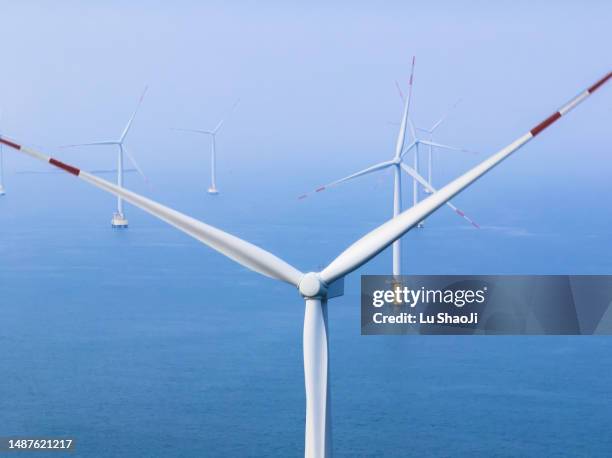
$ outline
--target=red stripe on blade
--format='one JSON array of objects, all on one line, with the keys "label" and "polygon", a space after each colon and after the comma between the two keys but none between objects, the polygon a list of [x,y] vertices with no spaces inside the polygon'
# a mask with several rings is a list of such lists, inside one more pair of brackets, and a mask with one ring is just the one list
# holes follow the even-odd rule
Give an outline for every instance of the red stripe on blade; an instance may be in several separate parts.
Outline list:
[{"label": "red stripe on blade", "polygon": [[587,92],[592,93],[600,87],[605,83],[611,78],[612,78],[612,72],[610,72],[603,78],[596,83],[587,90],[589,91]]},{"label": "red stripe on blade", "polygon": [[458,209],[457,208],[456,213],[459,215],[463,217],[466,215],[460,210]]},{"label": "red stripe on blade", "polygon": [[318,188],[314,191],[316,192],[320,192],[326,189],[324,185],[323,187]]},{"label": "red stripe on blade", "polygon": [[298,197],[298,200],[301,200],[306,198],[308,196],[306,195],[302,195]]},{"label": "red stripe on blade", "polygon": [[555,112],[554,114],[550,116],[535,127],[529,132],[535,137],[537,135],[561,117],[561,115],[559,112]]},{"label": "red stripe on blade", "polygon": [[17,144],[3,138],[0,138],[0,143],[4,144],[8,146],[16,149],[19,150],[21,149],[21,146]]},{"label": "red stripe on blade", "polygon": [[77,176],[79,175],[80,171],[79,169],[64,163],[53,158],[49,158],[49,163],[53,165],[66,171],[67,172]]}]

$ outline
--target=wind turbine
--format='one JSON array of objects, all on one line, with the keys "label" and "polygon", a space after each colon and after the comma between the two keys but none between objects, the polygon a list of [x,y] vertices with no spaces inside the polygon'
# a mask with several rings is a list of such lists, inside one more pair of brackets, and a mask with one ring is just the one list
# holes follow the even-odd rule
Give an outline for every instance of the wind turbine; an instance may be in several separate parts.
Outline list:
[{"label": "wind turbine", "polygon": [[[394,156],[389,160],[378,163],[340,179],[319,187],[309,193],[301,195],[297,199],[303,199],[309,196],[345,182],[371,173],[391,168],[394,174],[393,214],[394,218],[402,212],[401,179],[401,171],[403,171],[413,179],[414,183],[421,183],[425,188],[435,190],[418,174],[418,162],[413,169],[403,162],[404,155],[420,143],[429,144],[451,149],[458,149],[416,138],[409,115],[409,111],[412,92],[415,58],[413,57],[412,61],[408,97],[404,98],[398,85],[404,104],[404,108],[396,143]],[[399,238],[393,244],[393,251],[392,272],[395,277],[401,275],[401,242]],[[476,223],[450,202],[445,204],[471,224],[478,227]],[[413,140],[408,147],[405,147],[406,127],[410,127],[413,134]]]},{"label": "wind turbine", "polygon": [[[449,115],[456,107],[460,102],[461,100],[459,99],[448,109],[444,115],[429,128],[422,128],[417,126],[416,129],[417,130],[424,132],[428,135],[428,140],[433,143],[434,138],[433,137],[435,132],[439,127],[446,119]],[[427,162],[427,181],[433,186],[433,146],[429,145],[428,147]],[[425,188],[424,190],[427,194],[431,193],[430,189]]]},{"label": "wind turbine", "polygon": [[217,195],[219,192],[216,186],[216,136],[223,125],[228,116],[231,115],[237,106],[240,100],[238,99],[234,104],[228,113],[225,118],[221,119],[213,130],[190,129],[182,128],[174,128],[171,130],[189,132],[207,135],[211,136],[211,184],[207,192],[211,195]]},{"label": "wind turbine", "polygon": [[[419,163],[420,157],[420,145],[428,146],[428,177],[427,182],[433,187],[432,178],[432,151],[434,147],[455,151],[476,153],[468,149],[437,143],[433,141],[433,133],[444,121],[452,109],[454,109],[459,102],[458,100],[448,112],[428,130],[415,128],[414,124],[410,116],[408,118],[409,131],[412,143],[406,149],[403,154],[406,154],[409,150],[414,150],[413,164],[413,168],[417,173],[421,171]],[[413,186],[413,190],[412,194],[413,202],[413,206],[417,204],[419,200],[419,187],[417,183],[418,181],[414,176],[412,180]],[[420,138],[415,131],[420,130],[429,133],[429,139],[424,139]],[[400,98],[404,101],[404,95],[398,82],[396,80],[396,86],[398,90]],[[411,97],[412,89],[412,78],[411,76],[409,91],[409,98]],[[420,221],[417,227],[420,228],[424,227],[424,221]],[[432,192],[427,186],[424,189],[426,193]]]},{"label": "wind turbine", "polygon": [[59,168],[102,190],[120,197],[198,240],[239,264],[262,275],[290,284],[297,288],[305,303],[303,338],[303,350],[306,400],[305,457],[331,457],[331,428],[327,300],[339,294],[336,288],[345,276],[363,265],[444,204],[531,140],[583,101],[612,77],[610,72],[557,111],[511,143],[419,203],[371,231],[351,245],[321,271],[304,273],[273,254],[244,240],[82,170],[8,139],[0,136],[0,142],[25,154]]},{"label": "wind turbine", "polygon": [[[134,156],[124,144],[127,135],[131,127],[135,117],[141,105],[148,88],[148,86],[145,86],[137,105],[133,113],[120,136],[118,140],[101,141],[78,144],[64,145],[63,147],[67,148],[85,146],[118,146],[117,167],[117,185],[123,188],[124,164],[124,156],[126,156],[143,179],[147,182],[147,178],[138,164]],[[111,225],[114,228],[128,228],[128,221],[125,215],[123,207],[123,199],[117,195],[117,209],[112,216]]]}]

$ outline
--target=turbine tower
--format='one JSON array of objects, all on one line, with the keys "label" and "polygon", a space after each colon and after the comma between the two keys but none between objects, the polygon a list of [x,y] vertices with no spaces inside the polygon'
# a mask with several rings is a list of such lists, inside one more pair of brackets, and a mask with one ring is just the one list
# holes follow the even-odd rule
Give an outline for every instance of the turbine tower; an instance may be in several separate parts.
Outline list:
[{"label": "turbine tower", "polygon": [[228,113],[225,118],[221,119],[214,129],[209,130],[178,128],[174,128],[171,130],[202,134],[210,136],[211,140],[211,184],[207,191],[211,195],[218,195],[219,193],[216,184],[216,136],[227,118],[231,115],[240,101],[239,98],[234,104]]},{"label": "turbine tower", "polygon": [[304,273],[275,255],[249,242],[105,180],[32,149],[0,136],[0,142],[36,159],[59,168],[102,190],[120,197],[196,239],[246,268],[263,275],[289,284],[297,288],[305,303],[303,338],[303,353],[306,399],[305,458],[326,458],[332,455],[331,430],[329,352],[327,300],[340,294],[339,287],[345,276],[362,266],[415,226],[423,219],[469,186],[582,102],[612,77],[611,72],[557,111],[511,143],[412,207],[372,230],[347,248],[321,271]]},{"label": "turbine tower", "polygon": [[[118,140],[100,141],[87,143],[66,145],[62,147],[67,148],[85,146],[118,146],[117,165],[117,185],[123,188],[124,164],[124,157],[126,157],[146,182],[148,181],[142,170],[136,161],[134,156],[124,144],[126,137],[131,127],[135,117],[141,105],[148,88],[149,87],[145,86],[137,105],[133,113]],[[112,217],[110,225],[114,228],[128,228],[128,221],[125,215],[123,204],[123,199],[117,195],[117,208]]]},{"label": "turbine tower", "polygon": [[[374,165],[328,184],[319,187],[309,193],[301,195],[298,199],[304,199],[309,196],[345,182],[371,173],[390,168],[393,170],[394,183],[393,202],[393,217],[399,215],[402,210],[401,175],[402,170],[415,182],[413,193],[416,193],[416,183],[420,183],[424,188],[436,191],[418,173],[418,161],[413,168],[405,164],[404,157],[408,152],[422,143],[426,145],[432,145],[453,150],[461,150],[454,147],[418,139],[414,133],[414,128],[409,113],[412,92],[415,58],[413,57],[412,61],[408,97],[404,98],[399,85],[397,86],[404,103],[403,112],[393,157],[389,160]],[[393,243],[392,254],[392,272],[395,277],[401,275],[401,242],[399,238]],[[446,202],[448,206],[460,216],[474,226],[479,227],[476,223],[450,202]],[[413,141],[406,148],[405,141],[407,127],[412,133]],[[423,226],[420,221],[418,227]]]}]

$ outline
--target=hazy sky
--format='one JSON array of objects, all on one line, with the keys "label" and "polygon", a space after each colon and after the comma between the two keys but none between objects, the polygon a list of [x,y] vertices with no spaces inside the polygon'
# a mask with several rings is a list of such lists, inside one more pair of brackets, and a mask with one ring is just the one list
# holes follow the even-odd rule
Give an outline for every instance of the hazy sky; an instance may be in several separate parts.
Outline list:
[{"label": "hazy sky", "polygon": [[[251,2],[74,2],[5,2],[2,6],[0,92],[4,131],[25,143],[40,145],[86,167],[112,166],[115,157],[99,150],[65,151],[55,149],[60,144],[118,137],[145,84],[151,86],[128,141],[151,176],[207,166],[207,139],[169,131],[172,126],[211,128],[239,97],[242,102],[219,136],[220,168],[261,172],[288,169],[287,175],[309,175],[308,181],[317,185],[391,155],[396,131],[390,123],[398,120],[401,108],[393,80],[406,84],[412,54],[417,58],[413,112],[418,125],[431,124],[460,97],[462,102],[441,130],[437,140],[473,148],[488,154],[513,140],[612,68],[612,3],[604,1],[569,2],[565,1],[460,2],[337,2],[332,6],[323,3]],[[565,167],[583,167],[586,154],[609,165],[612,92],[607,88],[529,147],[539,160],[515,163],[514,167],[530,166],[537,175],[562,154]],[[27,168],[28,161],[8,159],[8,169]],[[593,174],[602,168],[590,167]]]}]

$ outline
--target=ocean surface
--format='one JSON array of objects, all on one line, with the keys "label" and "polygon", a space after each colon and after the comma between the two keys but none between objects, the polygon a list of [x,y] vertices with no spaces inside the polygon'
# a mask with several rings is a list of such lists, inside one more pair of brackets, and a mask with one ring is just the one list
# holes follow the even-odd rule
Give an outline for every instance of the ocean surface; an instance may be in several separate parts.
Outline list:
[{"label": "ocean surface", "polygon": [[[303,301],[294,289],[245,270],[183,234],[128,205],[129,230],[110,230],[114,199],[66,175],[23,175],[7,174],[7,194],[0,201],[0,436],[68,436],[76,439],[75,457],[302,456],[305,404],[302,358]],[[522,337],[360,336],[359,274],[388,274],[392,264],[389,250],[347,278],[345,295],[329,302],[334,454],[338,456],[612,457],[612,337]],[[560,165],[561,171],[546,181],[513,175],[517,167],[499,168],[454,202],[483,226],[476,231],[443,207],[426,222],[426,228],[408,233],[403,240],[405,274],[492,274],[515,273],[612,274],[612,217],[608,201],[591,198],[611,195],[607,173],[584,179]],[[288,172],[282,177],[262,177],[256,171],[218,178],[221,194],[212,198],[203,193],[208,184],[193,170],[186,175],[155,176],[150,190],[129,175],[127,185],[185,212],[264,247],[304,270],[321,268],[355,240],[390,217],[392,177],[382,174],[299,202],[296,195],[343,171],[339,166],[323,176]]]}]

